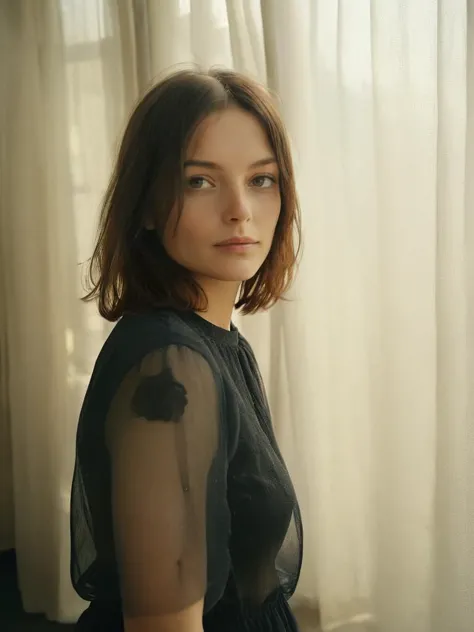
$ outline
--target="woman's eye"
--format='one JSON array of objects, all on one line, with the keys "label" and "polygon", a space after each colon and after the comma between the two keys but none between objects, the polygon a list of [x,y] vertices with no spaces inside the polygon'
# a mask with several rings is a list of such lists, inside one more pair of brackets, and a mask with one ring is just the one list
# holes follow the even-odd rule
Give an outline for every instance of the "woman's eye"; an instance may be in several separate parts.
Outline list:
[{"label": "woman's eye", "polygon": [[187,183],[188,187],[192,189],[196,189],[198,190],[211,187],[212,186],[204,177],[198,176],[194,176],[189,178],[188,177]]},{"label": "woman's eye", "polygon": [[266,175],[260,175],[253,178],[252,182],[255,187],[260,188],[267,188],[271,187],[276,183],[276,179],[272,176]]}]

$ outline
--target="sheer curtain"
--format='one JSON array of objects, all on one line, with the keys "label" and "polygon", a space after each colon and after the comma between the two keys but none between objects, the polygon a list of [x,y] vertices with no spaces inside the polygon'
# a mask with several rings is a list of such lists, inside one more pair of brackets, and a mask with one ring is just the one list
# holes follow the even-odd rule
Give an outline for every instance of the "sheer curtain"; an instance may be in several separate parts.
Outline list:
[{"label": "sheer curtain", "polygon": [[[11,445],[13,494],[20,586],[25,608],[62,621],[73,620],[84,606],[72,593],[68,576],[68,500],[78,408],[98,349],[108,330],[91,307],[80,304],[81,266],[91,252],[100,199],[125,118],[141,92],[171,66],[188,62],[232,66],[260,78],[276,91],[294,146],[304,223],[304,254],[291,300],[262,315],[238,320],[261,361],[279,437],[300,496],[305,524],[305,562],[294,606],[306,630],[317,630],[319,606],[322,629],[346,632],[471,632],[474,625],[474,219],[473,215],[474,25],[472,0],[123,0],[0,0],[0,40],[8,52],[0,57],[4,94],[0,101],[0,241],[2,445]],[[3,512],[2,527],[7,533],[12,512]],[[9,506],[7,484],[0,505]]]}]

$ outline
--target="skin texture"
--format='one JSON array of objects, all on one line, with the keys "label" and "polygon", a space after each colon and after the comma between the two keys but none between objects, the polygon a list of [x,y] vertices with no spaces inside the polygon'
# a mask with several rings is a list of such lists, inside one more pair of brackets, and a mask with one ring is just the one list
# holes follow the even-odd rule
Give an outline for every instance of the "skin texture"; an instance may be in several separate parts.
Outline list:
[{"label": "skin texture", "polygon": [[125,632],[203,632],[202,619],[203,601],[201,601],[180,612],[168,615],[131,618],[124,618]]},{"label": "skin texture", "polygon": [[[163,238],[164,247],[172,258],[192,272],[205,292],[208,300],[208,310],[200,315],[218,326],[229,328],[234,304],[240,284],[254,276],[264,262],[270,249],[281,208],[278,165],[263,129],[252,115],[235,106],[207,117],[199,127],[189,146],[186,159],[184,207],[177,223],[177,209],[174,209]],[[125,632],[202,632],[203,599],[179,612],[156,616],[124,617]],[[216,244],[235,237],[248,237],[257,242],[252,246],[234,249],[224,248]],[[169,569],[168,581],[179,590],[180,567],[177,563],[175,569]],[[180,524],[179,516],[173,516],[167,512],[168,524]],[[177,550],[176,557],[179,561],[185,555]]]},{"label": "skin texture", "polygon": [[[177,224],[177,209],[173,211],[164,235],[163,243],[170,256],[193,273],[207,295],[210,307],[202,316],[222,327],[229,327],[233,307],[240,284],[254,276],[263,263],[270,249],[281,206],[278,166],[266,135],[258,121],[249,113],[235,106],[207,117],[199,127],[188,148],[185,173],[185,193],[182,214]],[[256,244],[239,250],[224,248],[215,245],[234,237],[246,237],[256,240]],[[198,166],[195,162],[212,163]]]}]

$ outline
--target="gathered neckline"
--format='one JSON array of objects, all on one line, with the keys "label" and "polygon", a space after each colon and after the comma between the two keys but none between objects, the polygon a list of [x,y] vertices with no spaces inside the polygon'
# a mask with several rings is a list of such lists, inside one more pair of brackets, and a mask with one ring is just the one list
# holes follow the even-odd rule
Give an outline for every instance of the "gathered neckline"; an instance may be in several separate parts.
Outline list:
[{"label": "gathered neckline", "polygon": [[229,330],[214,324],[193,311],[188,311],[184,312],[179,312],[181,316],[190,323],[192,323],[209,339],[213,340],[217,343],[232,346],[237,346],[239,341],[239,331],[232,322]]}]

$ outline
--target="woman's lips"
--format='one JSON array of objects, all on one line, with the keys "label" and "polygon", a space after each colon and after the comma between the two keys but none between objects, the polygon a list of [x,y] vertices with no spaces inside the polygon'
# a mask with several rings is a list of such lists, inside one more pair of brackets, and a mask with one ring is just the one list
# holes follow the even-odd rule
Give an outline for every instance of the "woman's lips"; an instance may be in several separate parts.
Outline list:
[{"label": "woman's lips", "polygon": [[226,242],[228,243],[217,244],[216,247],[227,252],[242,253],[249,252],[253,248],[258,245],[258,242]]}]

